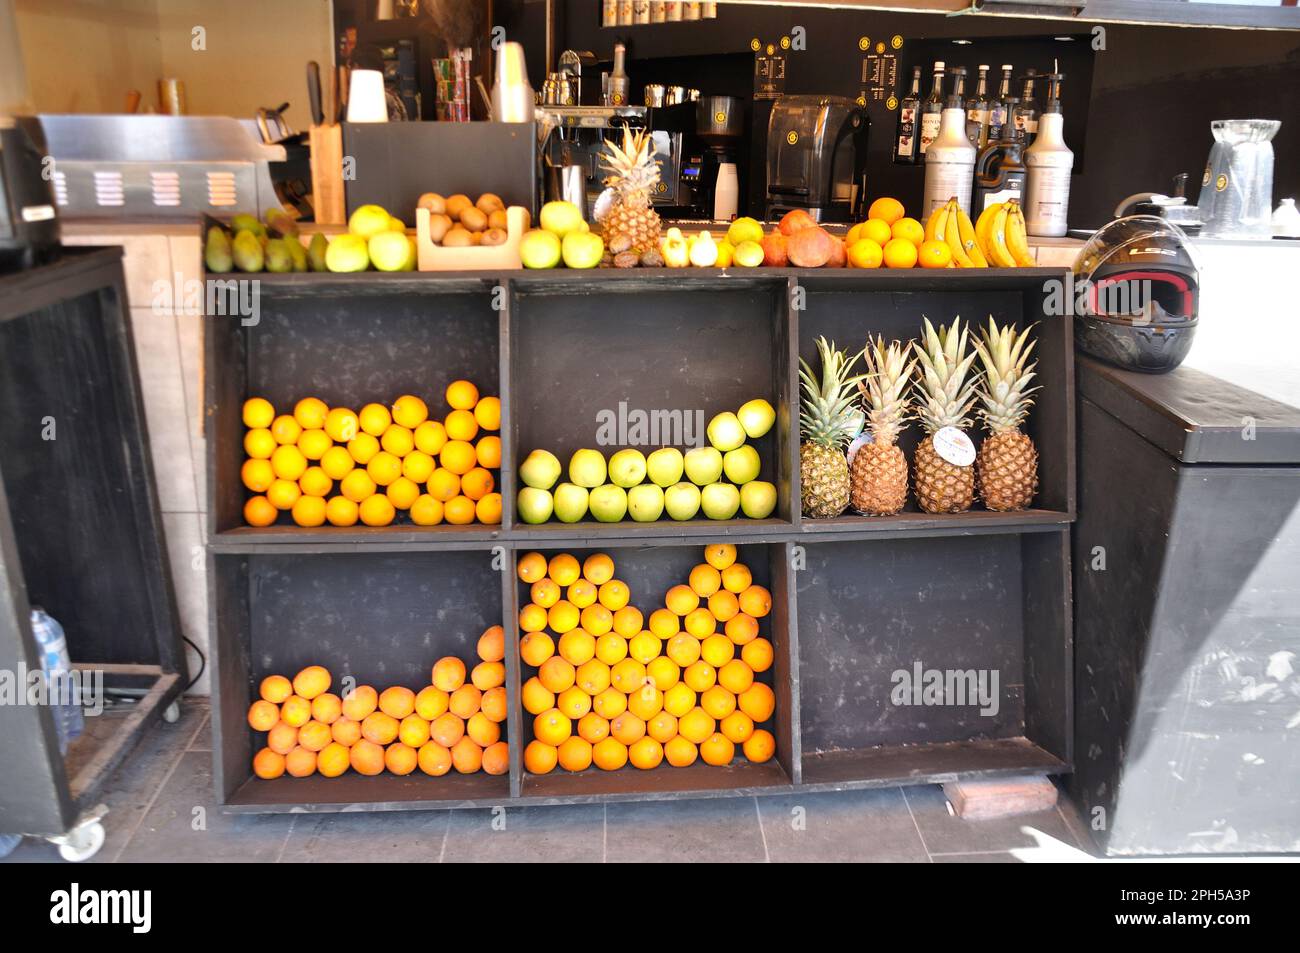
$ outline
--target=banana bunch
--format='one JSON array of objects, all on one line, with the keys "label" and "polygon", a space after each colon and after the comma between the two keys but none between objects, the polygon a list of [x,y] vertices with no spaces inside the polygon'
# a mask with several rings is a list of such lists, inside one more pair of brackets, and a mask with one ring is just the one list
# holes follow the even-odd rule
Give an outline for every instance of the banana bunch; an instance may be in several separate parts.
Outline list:
[{"label": "banana bunch", "polygon": [[976,230],[969,217],[961,208],[956,197],[951,197],[945,205],[938,208],[932,213],[925,228],[925,240],[942,242],[948,245],[952,256],[952,267],[989,267],[987,257],[978,240]]},{"label": "banana bunch", "polygon": [[1025,220],[1018,202],[1014,200],[1004,203],[989,205],[979,217],[974,230],[976,242],[991,265],[1004,268],[1019,267],[1033,267],[1037,264],[1029,249]]}]

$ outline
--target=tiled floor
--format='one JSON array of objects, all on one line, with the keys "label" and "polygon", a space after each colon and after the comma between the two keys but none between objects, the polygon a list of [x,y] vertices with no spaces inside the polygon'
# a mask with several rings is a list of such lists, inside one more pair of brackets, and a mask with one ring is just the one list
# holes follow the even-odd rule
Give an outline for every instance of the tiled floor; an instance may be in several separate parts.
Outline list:
[{"label": "tiled floor", "polygon": [[[964,821],[950,815],[942,789],[935,785],[800,795],[509,809],[503,817],[488,810],[372,814],[226,815],[213,802],[208,708],[202,699],[185,701],[180,722],[153,727],[105,791],[107,842],[93,862],[248,861],[773,861],[1017,862],[1010,849],[1035,846],[1034,838],[1020,829],[1032,828],[1071,847],[1079,846],[1079,821],[1065,800],[1055,810],[996,821]],[[60,859],[53,845],[28,839],[8,858],[8,862],[46,862]]]}]

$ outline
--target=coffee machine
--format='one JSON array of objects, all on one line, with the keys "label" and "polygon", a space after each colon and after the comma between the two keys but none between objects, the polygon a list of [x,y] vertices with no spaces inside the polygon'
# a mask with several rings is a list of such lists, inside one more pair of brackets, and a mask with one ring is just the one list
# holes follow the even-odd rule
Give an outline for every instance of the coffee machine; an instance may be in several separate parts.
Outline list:
[{"label": "coffee machine", "polygon": [[661,192],[654,198],[662,213],[672,217],[698,220],[729,219],[735,214],[735,201],[731,203],[730,210],[720,216],[715,201],[720,174],[734,185],[737,152],[744,133],[744,108],[740,98],[725,96],[702,96],[697,100],[651,109],[647,121],[654,131],[657,159],[661,170]]},{"label": "coffee machine", "polygon": [[859,220],[866,193],[865,178],[869,124],[866,110],[844,96],[792,95],[779,98],[772,108],[768,125],[766,218],[775,221],[791,210],[802,209],[819,222],[845,222]]}]

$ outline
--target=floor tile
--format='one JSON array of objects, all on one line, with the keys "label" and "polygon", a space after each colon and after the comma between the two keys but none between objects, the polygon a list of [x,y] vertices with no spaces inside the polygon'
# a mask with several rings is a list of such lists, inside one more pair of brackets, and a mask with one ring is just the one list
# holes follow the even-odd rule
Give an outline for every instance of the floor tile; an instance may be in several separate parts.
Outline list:
[{"label": "floor tile", "polygon": [[209,713],[191,741],[188,750],[210,752],[212,749],[212,725],[211,718]]},{"label": "floor tile", "polygon": [[767,857],[754,797],[739,798],[712,798],[670,801],[612,803],[608,805],[605,856],[608,862],[763,862]]},{"label": "floor tile", "polygon": [[553,807],[515,807],[499,810],[451,810],[445,848],[442,855],[443,862],[597,862],[601,860],[604,829],[602,805],[566,805]]},{"label": "floor tile", "polygon": [[900,788],[812,793],[757,799],[768,852],[773,862],[926,862],[928,857]]},{"label": "floor tile", "polygon": [[340,863],[383,862],[427,863],[439,861],[447,832],[449,811],[421,812],[298,814],[280,857],[281,862]]},{"label": "floor tile", "polygon": [[949,813],[946,797],[938,784],[906,787],[904,792],[927,849],[932,854],[1007,850],[1013,848],[1036,846],[1034,839],[1021,831],[1021,827],[1032,827],[1072,846],[1077,846],[1075,839],[1056,809],[989,820],[965,820]]},{"label": "floor tile", "polygon": [[1015,856],[1008,852],[1002,851],[995,851],[991,852],[983,852],[940,854],[932,855],[932,862],[937,863],[1022,863]]}]

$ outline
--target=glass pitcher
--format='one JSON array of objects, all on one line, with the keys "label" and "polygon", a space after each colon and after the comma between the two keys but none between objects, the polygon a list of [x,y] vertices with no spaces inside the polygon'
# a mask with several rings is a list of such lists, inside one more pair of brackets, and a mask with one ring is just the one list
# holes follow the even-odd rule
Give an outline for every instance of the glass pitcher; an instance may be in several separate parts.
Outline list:
[{"label": "glass pitcher", "polygon": [[1210,123],[1215,142],[1210,154],[1198,203],[1202,224],[1202,235],[1206,237],[1248,239],[1266,239],[1271,237],[1272,188],[1274,157],[1271,141],[1281,126],[1280,120],[1220,120]]}]

